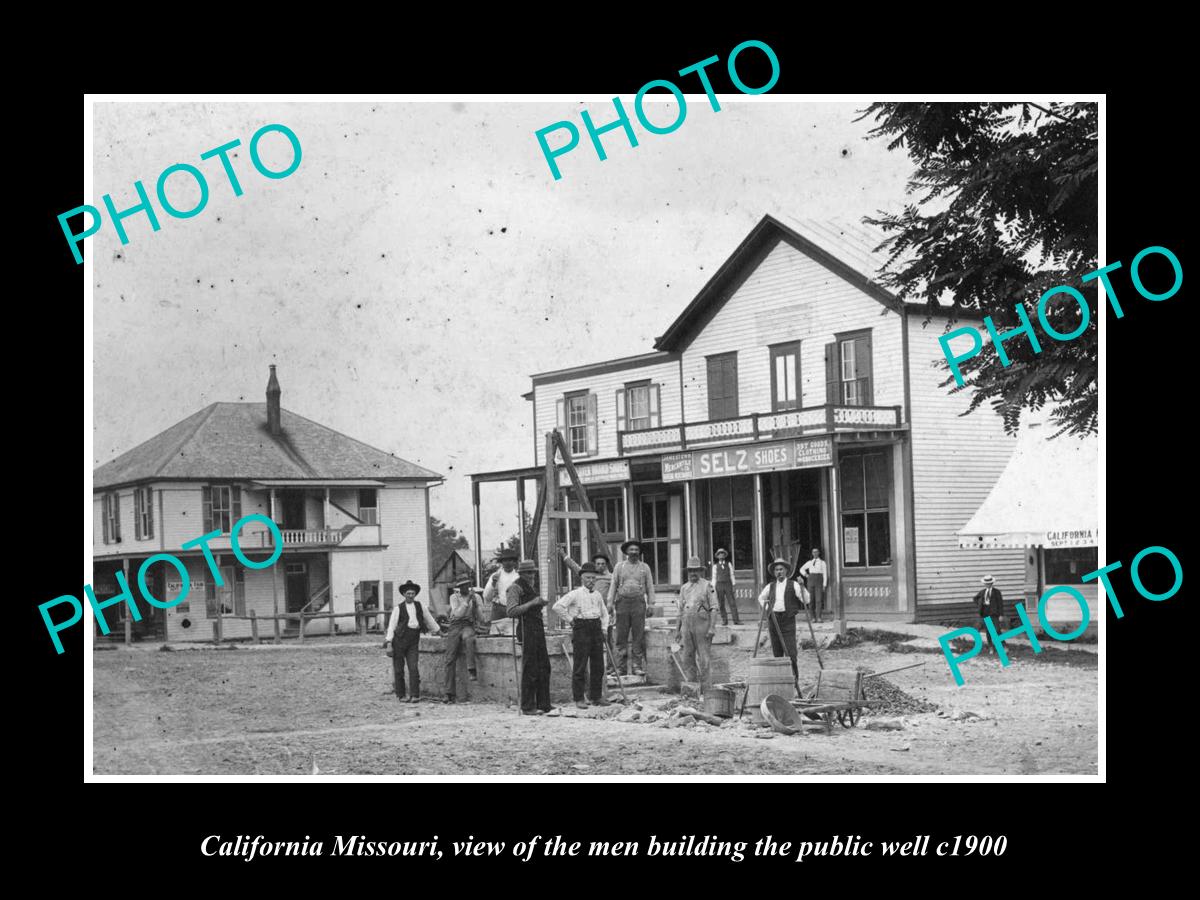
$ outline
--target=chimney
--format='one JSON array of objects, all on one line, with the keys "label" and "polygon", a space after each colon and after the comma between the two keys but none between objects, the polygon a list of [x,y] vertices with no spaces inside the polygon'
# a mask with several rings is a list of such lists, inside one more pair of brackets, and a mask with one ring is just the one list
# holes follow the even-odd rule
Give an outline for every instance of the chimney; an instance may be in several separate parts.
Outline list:
[{"label": "chimney", "polygon": [[269,380],[266,391],[267,405],[267,419],[269,431],[273,435],[279,435],[281,431],[281,412],[280,403],[281,389],[276,376],[276,366],[271,363]]}]

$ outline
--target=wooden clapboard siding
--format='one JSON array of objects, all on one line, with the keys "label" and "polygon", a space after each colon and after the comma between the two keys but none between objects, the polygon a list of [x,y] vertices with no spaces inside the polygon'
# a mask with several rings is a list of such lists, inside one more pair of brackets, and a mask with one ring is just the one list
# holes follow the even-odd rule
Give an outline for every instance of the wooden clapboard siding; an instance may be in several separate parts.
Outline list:
[{"label": "wooden clapboard siding", "polygon": [[909,317],[914,507],[918,621],[938,621],[975,615],[971,599],[980,588],[981,576],[990,573],[1006,597],[1019,598],[1025,581],[1024,552],[1020,549],[971,550],[959,549],[957,533],[983,503],[1012,454],[1017,439],[1005,436],[1001,420],[987,405],[962,418],[970,400],[965,394],[951,394],[939,385],[946,375],[935,363],[944,358],[938,343],[945,321],[935,320],[922,329],[920,314]]},{"label": "wooden clapboard siding", "polygon": [[770,345],[800,340],[800,406],[816,406],[826,403],[824,348],[838,333],[868,328],[872,330],[874,405],[904,405],[901,327],[899,315],[886,311],[881,303],[785,241],[779,241],[683,352],[684,413],[688,423],[709,419],[706,356],[738,350],[739,415],[772,411]]},{"label": "wooden clapboard siding", "polygon": [[616,391],[627,383],[648,380],[660,386],[660,425],[678,424],[680,420],[679,377],[678,361],[674,360],[582,376],[578,378],[535,385],[537,441],[536,465],[544,464],[544,435],[557,426],[557,402],[567,393],[588,390],[597,396],[598,424],[598,460],[618,456],[617,432]]},{"label": "wooden clapboard siding", "polygon": [[378,490],[379,518],[382,542],[388,546],[384,553],[384,580],[399,584],[409,579],[421,585],[423,592],[428,592],[430,584],[429,536],[428,532],[427,493],[423,485],[409,486],[389,486]]}]

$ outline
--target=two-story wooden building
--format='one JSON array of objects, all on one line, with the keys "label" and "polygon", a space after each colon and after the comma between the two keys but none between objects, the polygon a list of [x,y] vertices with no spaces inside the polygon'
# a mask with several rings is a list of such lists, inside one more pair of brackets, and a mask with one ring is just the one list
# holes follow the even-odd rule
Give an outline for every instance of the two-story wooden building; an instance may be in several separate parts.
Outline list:
[{"label": "two-story wooden building", "polygon": [[[249,613],[319,612],[332,603],[333,613],[354,612],[356,602],[385,609],[391,606],[393,585],[410,579],[430,584],[429,490],[442,476],[280,408],[281,390],[272,364],[265,403],[213,403],[94,471],[93,587],[99,600],[118,594],[115,572],[124,571],[137,599],[136,572],[143,561],[155,553],[168,552],[185,561],[191,586],[187,599],[166,611],[138,602],[144,621],[132,624],[136,635],[166,640],[212,639],[212,622],[220,616],[224,637],[241,637],[250,634]],[[278,524],[283,538],[283,555],[270,569],[252,570],[238,563],[231,550],[230,529],[243,515],[263,513]],[[177,570],[161,562],[148,570],[148,585],[157,599],[174,600],[183,589]],[[253,522],[239,534],[239,544],[251,559],[264,559],[272,553],[271,533]],[[224,584],[217,586],[200,548],[181,550],[183,544],[215,530],[222,534],[210,542]],[[126,613],[123,603],[108,610],[111,628]],[[316,620],[308,631],[328,630],[328,620]],[[298,621],[290,620],[286,630],[295,631]],[[351,630],[354,619],[340,620]]]},{"label": "two-story wooden building", "polygon": [[[558,428],[568,442],[612,553],[626,536],[637,537],[663,591],[681,583],[689,554],[710,560],[716,547],[727,547],[737,570],[739,607],[752,611],[755,590],[774,555],[806,558],[811,547],[822,547],[830,567],[830,599],[850,619],[946,620],[966,615],[983,573],[1017,589],[1025,577],[1021,551],[962,551],[956,534],[983,501],[1010,457],[1014,442],[987,408],[964,417],[968,396],[946,392],[938,340],[947,320],[907,306],[875,281],[878,237],[858,228],[795,227],[766,215],[647,353],[534,375],[530,394],[535,435]],[[475,502],[483,482],[515,481],[522,509],[525,481],[540,476],[544,450],[538,440],[533,467],[473,475]],[[575,558],[586,558],[593,550],[578,519],[555,522]]]}]

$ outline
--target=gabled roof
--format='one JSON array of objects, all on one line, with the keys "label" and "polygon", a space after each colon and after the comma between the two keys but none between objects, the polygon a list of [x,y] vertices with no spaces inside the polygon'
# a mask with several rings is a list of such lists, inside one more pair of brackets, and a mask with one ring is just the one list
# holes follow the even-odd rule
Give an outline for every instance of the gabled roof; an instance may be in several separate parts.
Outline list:
[{"label": "gabled roof", "polygon": [[365,444],[285,409],[281,410],[281,435],[271,435],[267,425],[266,403],[214,403],[94,470],[94,489],[150,480],[189,479],[348,479],[357,478],[431,480],[441,479],[441,475]]},{"label": "gabled roof", "polygon": [[[883,237],[872,243],[872,235],[865,226],[856,226],[853,230],[837,225],[813,229],[817,239],[808,237],[771,215],[765,215],[713,275],[683,312],[655,342],[655,349],[669,351],[682,349],[736,291],[779,240],[783,240],[854,285],[886,307],[899,311],[904,305],[897,297],[874,280],[880,259],[874,248]],[[836,255],[823,244],[837,250]]]},{"label": "gabled roof", "polygon": [[474,561],[468,558],[462,550],[456,548],[450,553],[438,568],[435,573],[434,580],[437,580],[451,563],[456,558],[463,567],[468,570],[474,571]]}]

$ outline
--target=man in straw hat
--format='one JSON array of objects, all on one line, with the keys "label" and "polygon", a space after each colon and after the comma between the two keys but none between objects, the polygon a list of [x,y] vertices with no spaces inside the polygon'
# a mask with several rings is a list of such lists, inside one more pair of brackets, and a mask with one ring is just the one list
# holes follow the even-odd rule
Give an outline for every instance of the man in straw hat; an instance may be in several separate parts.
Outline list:
[{"label": "man in straw hat", "polygon": [[[416,598],[422,587],[410,580],[398,588],[403,599],[393,605],[387,629],[384,646],[392,658],[395,693],[400,702],[420,702],[419,641],[421,633],[441,634],[441,627]],[[408,682],[409,692],[406,697],[405,668],[406,664],[409,676]]]},{"label": "man in straw hat", "polygon": [[775,579],[767,583],[759,594],[758,601],[768,616],[768,625],[773,656],[778,658],[786,654],[790,659],[794,676],[798,679],[796,627],[796,616],[807,604],[807,597],[802,584],[788,577],[791,566],[787,560],[776,558],[770,566]]},{"label": "man in straw hat", "polygon": [[[687,563],[687,581],[680,587],[679,616],[674,644],[682,646],[684,673],[694,671],[703,689],[710,687],[710,645],[715,629],[715,612],[716,596],[713,585],[701,576],[704,568],[699,556],[691,556]],[[673,645],[672,652],[677,648]]]},{"label": "man in straw hat", "polygon": [[586,563],[578,568],[582,585],[565,594],[554,606],[554,610],[572,629],[573,664],[572,681],[573,697],[578,708],[587,708],[588,704],[585,700],[585,679],[587,684],[587,696],[593,705],[608,705],[608,701],[603,698],[604,646],[608,621],[607,601],[596,589],[597,573],[593,563]]},{"label": "man in straw hat", "polygon": [[552,710],[549,694],[551,668],[546,643],[542,608],[546,601],[539,596],[532,582],[536,579],[537,565],[533,560],[521,560],[518,569],[518,578],[507,590],[507,615],[515,620],[516,638],[522,645],[522,660],[520,694],[522,715],[539,715]]},{"label": "man in straw hat", "polygon": [[617,639],[617,661],[618,675],[624,675],[631,649],[633,675],[644,675],[645,654],[644,647],[644,627],[647,610],[654,595],[654,576],[652,570],[641,558],[641,544],[633,539],[624,542],[620,548],[627,558],[619,563],[614,571],[609,594],[609,606],[615,610]]},{"label": "man in straw hat", "polygon": [[995,650],[991,631],[986,628],[983,620],[990,616],[997,629],[1001,631],[1008,629],[1002,593],[995,585],[995,578],[989,574],[980,579],[983,587],[974,597],[973,600],[979,611],[980,620],[979,625],[979,630],[985,632],[990,648],[994,654]]},{"label": "man in straw hat", "polygon": [[456,703],[457,663],[460,651],[465,651],[469,681],[477,682],[477,675],[475,651],[476,626],[481,617],[476,595],[480,589],[473,587],[472,579],[464,577],[456,583],[457,592],[449,596],[448,626],[444,642],[444,683],[445,699],[447,703]]},{"label": "man in straw hat", "polygon": [[506,601],[508,589],[515,583],[518,577],[517,567],[518,555],[516,551],[511,549],[502,549],[496,557],[502,568],[492,574],[487,582],[482,599],[485,604],[491,604],[491,610],[490,621],[495,622],[506,617]]},{"label": "man in straw hat", "polygon": [[740,621],[735,598],[735,590],[736,580],[728,552],[725,548],[721,547],[716,550],[716,561],[712,567],[711,581],[714,586],[719,605],[722,624],[728,624],[727,603],[735,625],[739,625]]}]

